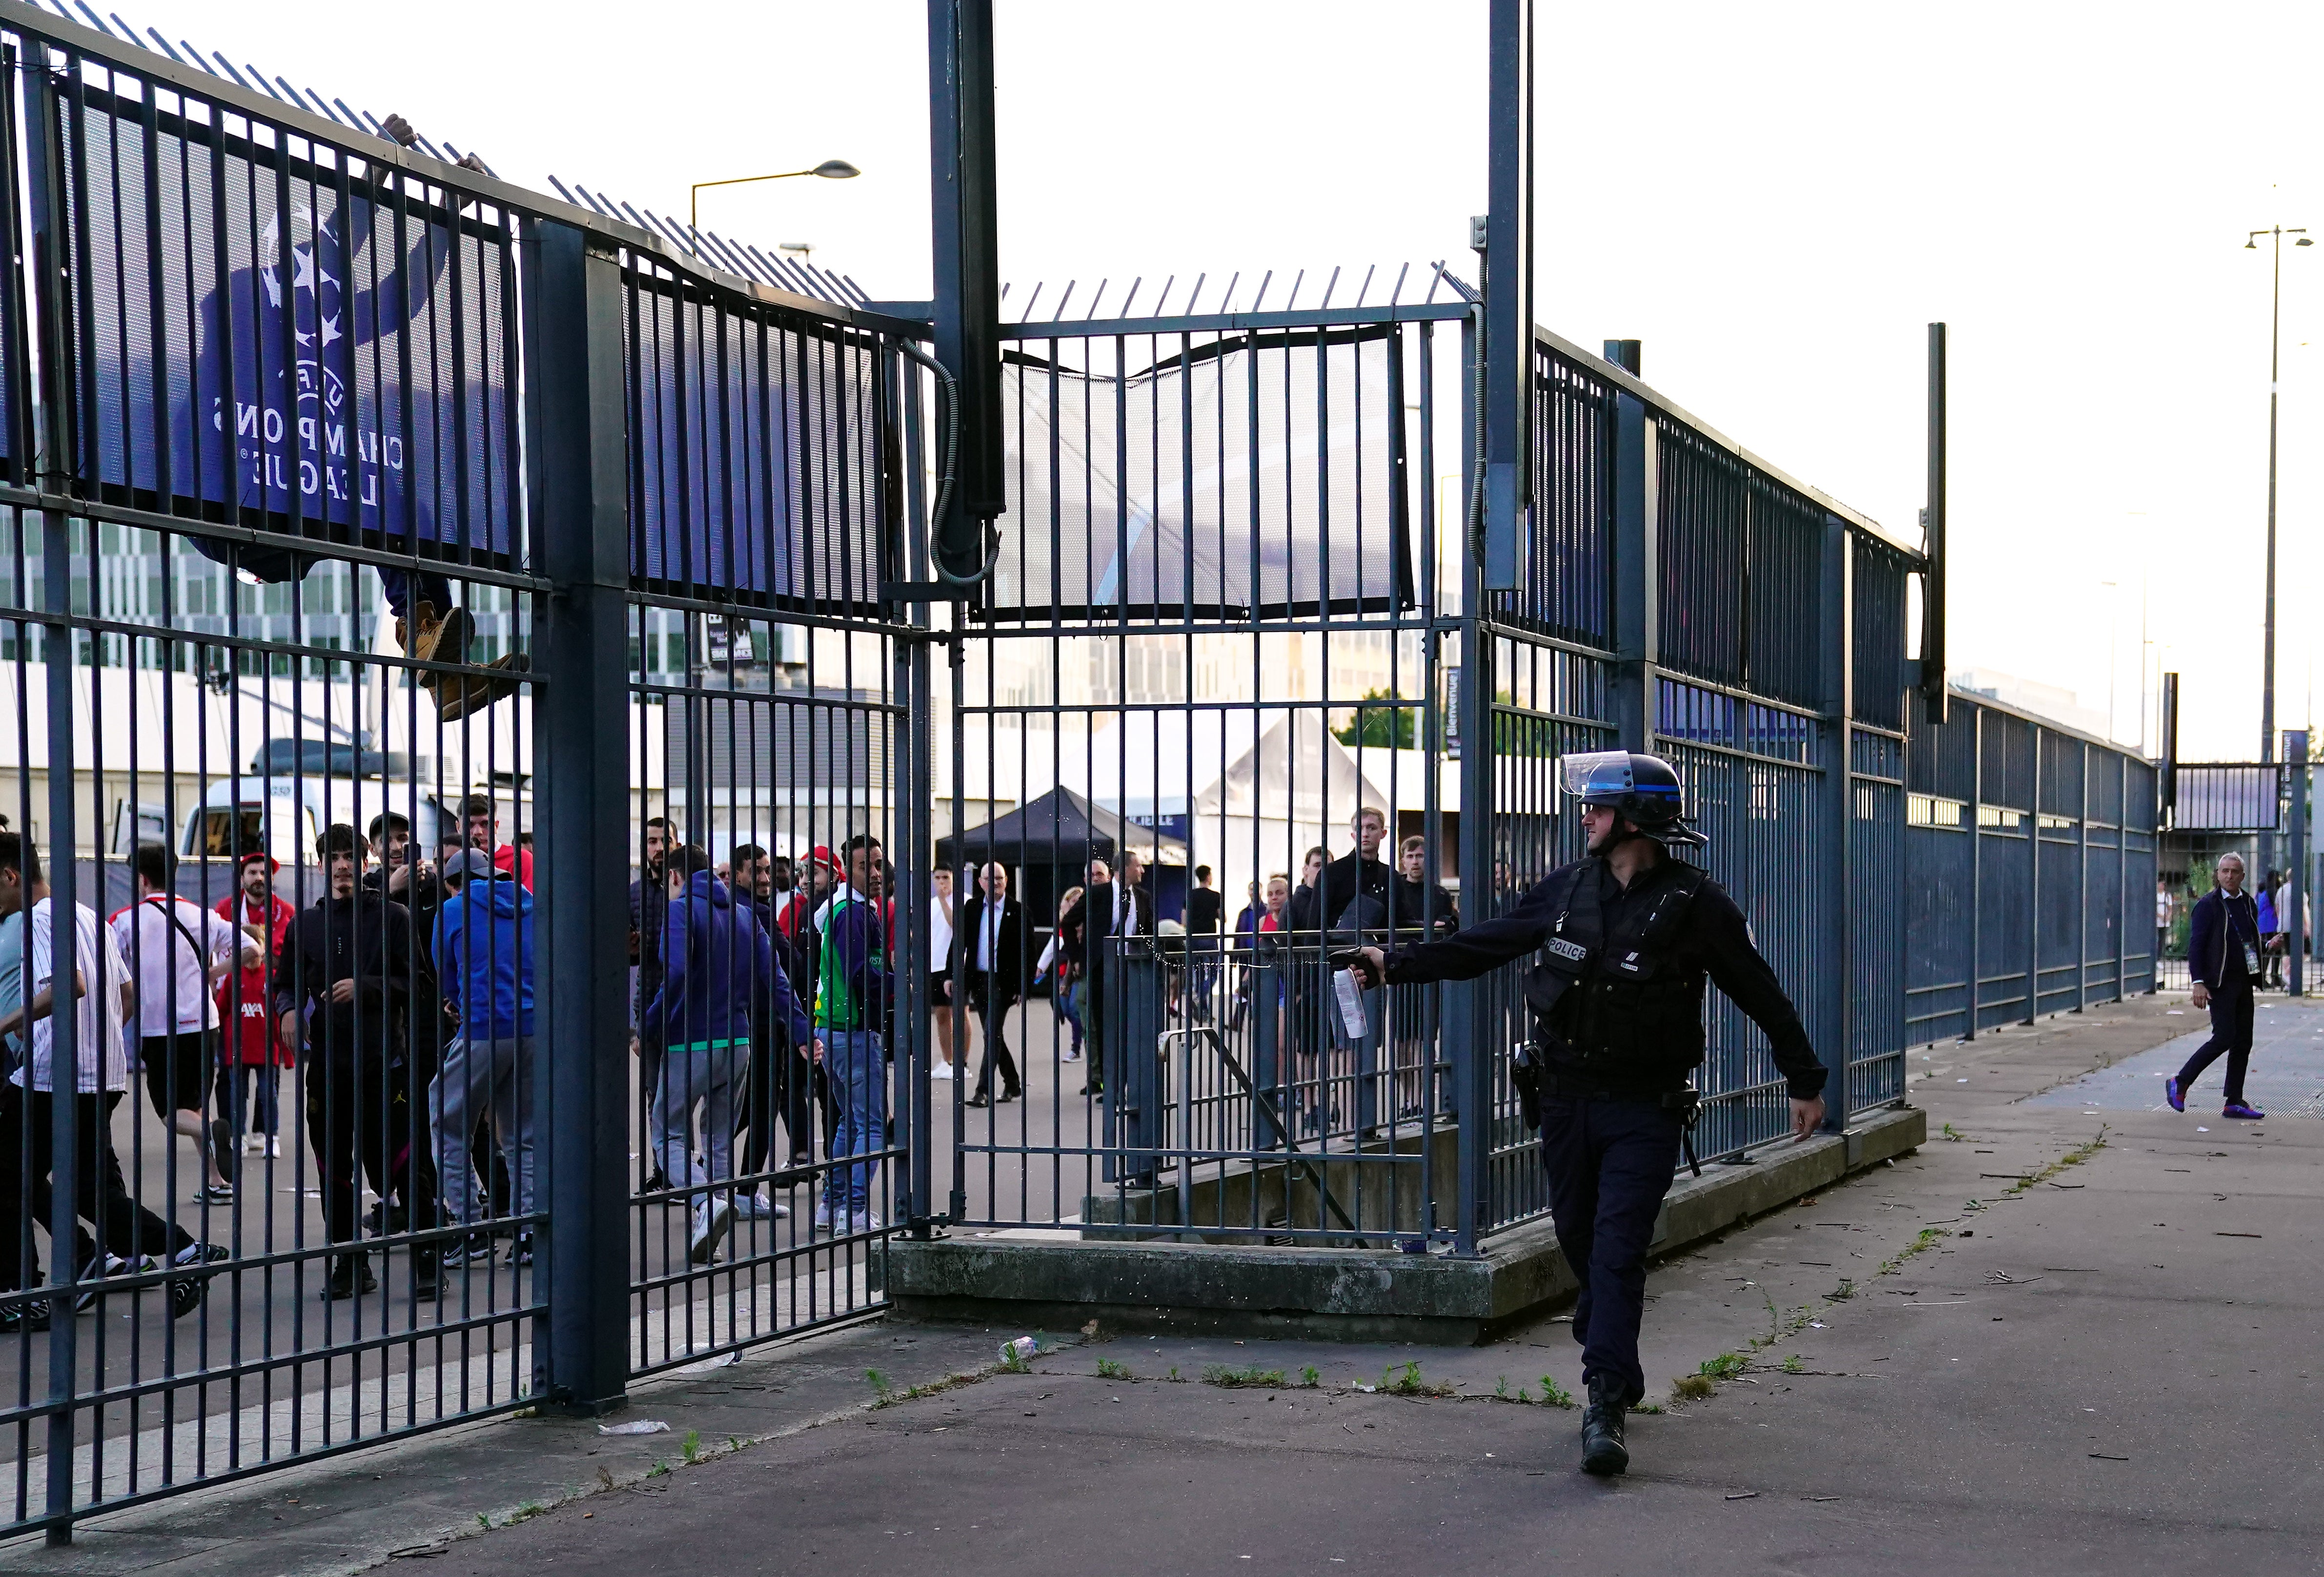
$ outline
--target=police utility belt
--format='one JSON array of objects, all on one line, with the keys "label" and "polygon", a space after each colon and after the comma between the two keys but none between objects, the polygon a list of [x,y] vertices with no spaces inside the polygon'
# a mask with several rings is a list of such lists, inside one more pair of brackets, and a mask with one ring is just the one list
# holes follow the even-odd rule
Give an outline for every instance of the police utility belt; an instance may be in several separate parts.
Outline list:
[{"label": "police utility belt", "polygon": [[[1701,1176],[1692,1137],[1700,1118],[1700,1093],[1691,1085],[1646,1096],[1629,1095],[1619,1087],[1651,1079],[1657,1072],[1690,1070],[1701,1057],[1700,986],[1675,979],[1670,945],[1706,877],[1699,869],[1681,863],[1642,912],[1635,908],[1609,936],[1598,890],[1601,862],[1591,857],[1572,867],[1558,916],[1526,978],[1526,998],[1537,1024],[1555,1033],[1584,1066],[1581,1075],[1552,1069],[1542,1038],[1520,1046],[1512,1060],[1512,1076],[1527,1128],[1539,1129],[1544,1098],[1647,1099],[1681,1114],[1683,1148],[1691,1168]],[[1647,1057],[1640,1042],[1682,1041],[1670,1048],[1655,1043]],[[1584,994],[1573,1003],[1566,1000],[1578,987]]]}]

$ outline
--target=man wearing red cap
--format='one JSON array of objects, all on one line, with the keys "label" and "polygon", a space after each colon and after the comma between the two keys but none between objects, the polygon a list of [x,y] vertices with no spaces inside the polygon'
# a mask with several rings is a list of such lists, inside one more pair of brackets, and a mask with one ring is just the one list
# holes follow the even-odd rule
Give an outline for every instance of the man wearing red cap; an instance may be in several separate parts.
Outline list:
[{"label": "man wearing red cap", "polygon": [[[279,1084],[281,1069],[295,1065],[296,1049],[281,1041],[267,1006],[268,971],[295,910],[272,892],[272,882],[279,864],[263,852],[250,851],[239,861],[237,892],[219,901],[215,911],[238,927],[263,951],[260,964],[230,974],[219,983],[217,1001],[224,1038],[217,1071],[219,1108],[228,1114],[234,1134],[245,1151],[279,1157]],[[257,1122],[254,1130],[247,1120],[250,1086],[257,1087]]]}]

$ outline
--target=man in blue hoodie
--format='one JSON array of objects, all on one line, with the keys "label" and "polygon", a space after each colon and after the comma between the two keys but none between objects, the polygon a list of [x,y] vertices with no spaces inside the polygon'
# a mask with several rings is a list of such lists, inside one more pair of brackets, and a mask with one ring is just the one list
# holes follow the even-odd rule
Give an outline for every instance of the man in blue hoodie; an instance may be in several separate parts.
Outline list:
[{"label": "man in blue hoodie", "polygon": [[[665,1047],[654,1112],[658,1159],[673,1184],[696,1194],[688,1250],[691,1263],[710,1264],[736,1214],[733,1191],[710,1186],[731,1177],[735,1102],[747,1076],[754,1020],[788,1022],[797,1043],[805,1045],[814,1035],[783,971],[776,967],[768,934],[749,907],[737,907],[731,890],[715,877],[707,850],[689,843],[671,852],[667,860],[669,902],[661,936],[662,978],[641,1021],[665,1027]],[[693,1139],[694,1113],[699,1105],[703,1164],[697,1161]]]},{"label": "man in blue hoodie", "polygon": [[[433,950],[448,1013],[459,1025],[428,1093],[444,1209],[452,1224],[476,1228],[485,1214],[470,1157],[470,1138],[481,1118],[488,1115],[508,1169],[516,1213],[528,1217],[535,1208],[533,1155],[534,945],[531,895],[510,874],[495,872],[488,853],[470,848],[447,861],[439,876],[446,896],[438,912]],[[488,1261],[493,1250],[489,1234],[476,1231],[444,1256],[446,1265]],[[530,1263],[533,1236],[528,1227],[521,1231],[508,1260],[512,1266]]]}]

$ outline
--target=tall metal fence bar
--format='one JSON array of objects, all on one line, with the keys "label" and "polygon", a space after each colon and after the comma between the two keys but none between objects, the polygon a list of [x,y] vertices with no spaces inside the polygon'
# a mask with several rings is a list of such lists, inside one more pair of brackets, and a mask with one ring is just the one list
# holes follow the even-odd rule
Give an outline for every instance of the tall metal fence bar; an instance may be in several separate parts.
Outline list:
[{"label": "tall metal fence bar", "polygon": [[1917,693],[1912,706],[1904,825],[1910,882],[1904,908],[1906,1043],[1970,1038],[1978,1031],[2153,991],[2156,984],[2155,930],[2147,917],[2156,874],[2156,770],[2133,752],[1956,688],[1945,724],[1932,724]]},{"label": "tall metal fence bar", "polygon": [[[919,413],[899,410],[898,346],[917,327],[709,268],[645,230],[398,147],[319,97],[253,88],[23,5],[0,0],[0,172],[12,265],[0,275],[0,667],[18,719],[0,747],[0,951],[26,961],[0,1108],[0,1218],[16,1224],[0,1278],[0,1452],[12,1483],[0,1526],[66,1538],[76,1517],[462,1420],[536,1405],[603,1408],[638,1374],[879,1307],[867,1267],[904,1201],[908,1135],[877,1120],[914,1056],[907,1020],[896,1065],[778,1010],[776,982],[803,978],[834,866],[876,905],[899,840],[899,670],[890,610]],[[51,914],[73,915],[85,995],[48,993]],[[51,1094],[51,1047],[78,1047],[78,1094]],[[817,1216],[838,1154],[866,1185]]]}]

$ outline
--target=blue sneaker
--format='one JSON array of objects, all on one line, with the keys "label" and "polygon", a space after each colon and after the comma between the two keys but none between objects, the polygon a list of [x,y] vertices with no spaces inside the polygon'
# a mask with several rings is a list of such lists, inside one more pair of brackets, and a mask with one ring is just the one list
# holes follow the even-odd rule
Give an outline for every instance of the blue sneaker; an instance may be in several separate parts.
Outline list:
[{"label": "blue sneaker", "polygon": [[2223,1118],[2255,1120],[2263,1120],[2265,1114],[2244,1101],[2229,1101],[2223,1106],[2222,1114]]},{"label": "blue sneaker", "polygon": [[2185,1109],[2185,1093],[2178,1078],[2174,1076],[2166,1081],[2165,1091],[2166,1101],[2174,1111],[2183,1112]]}]

